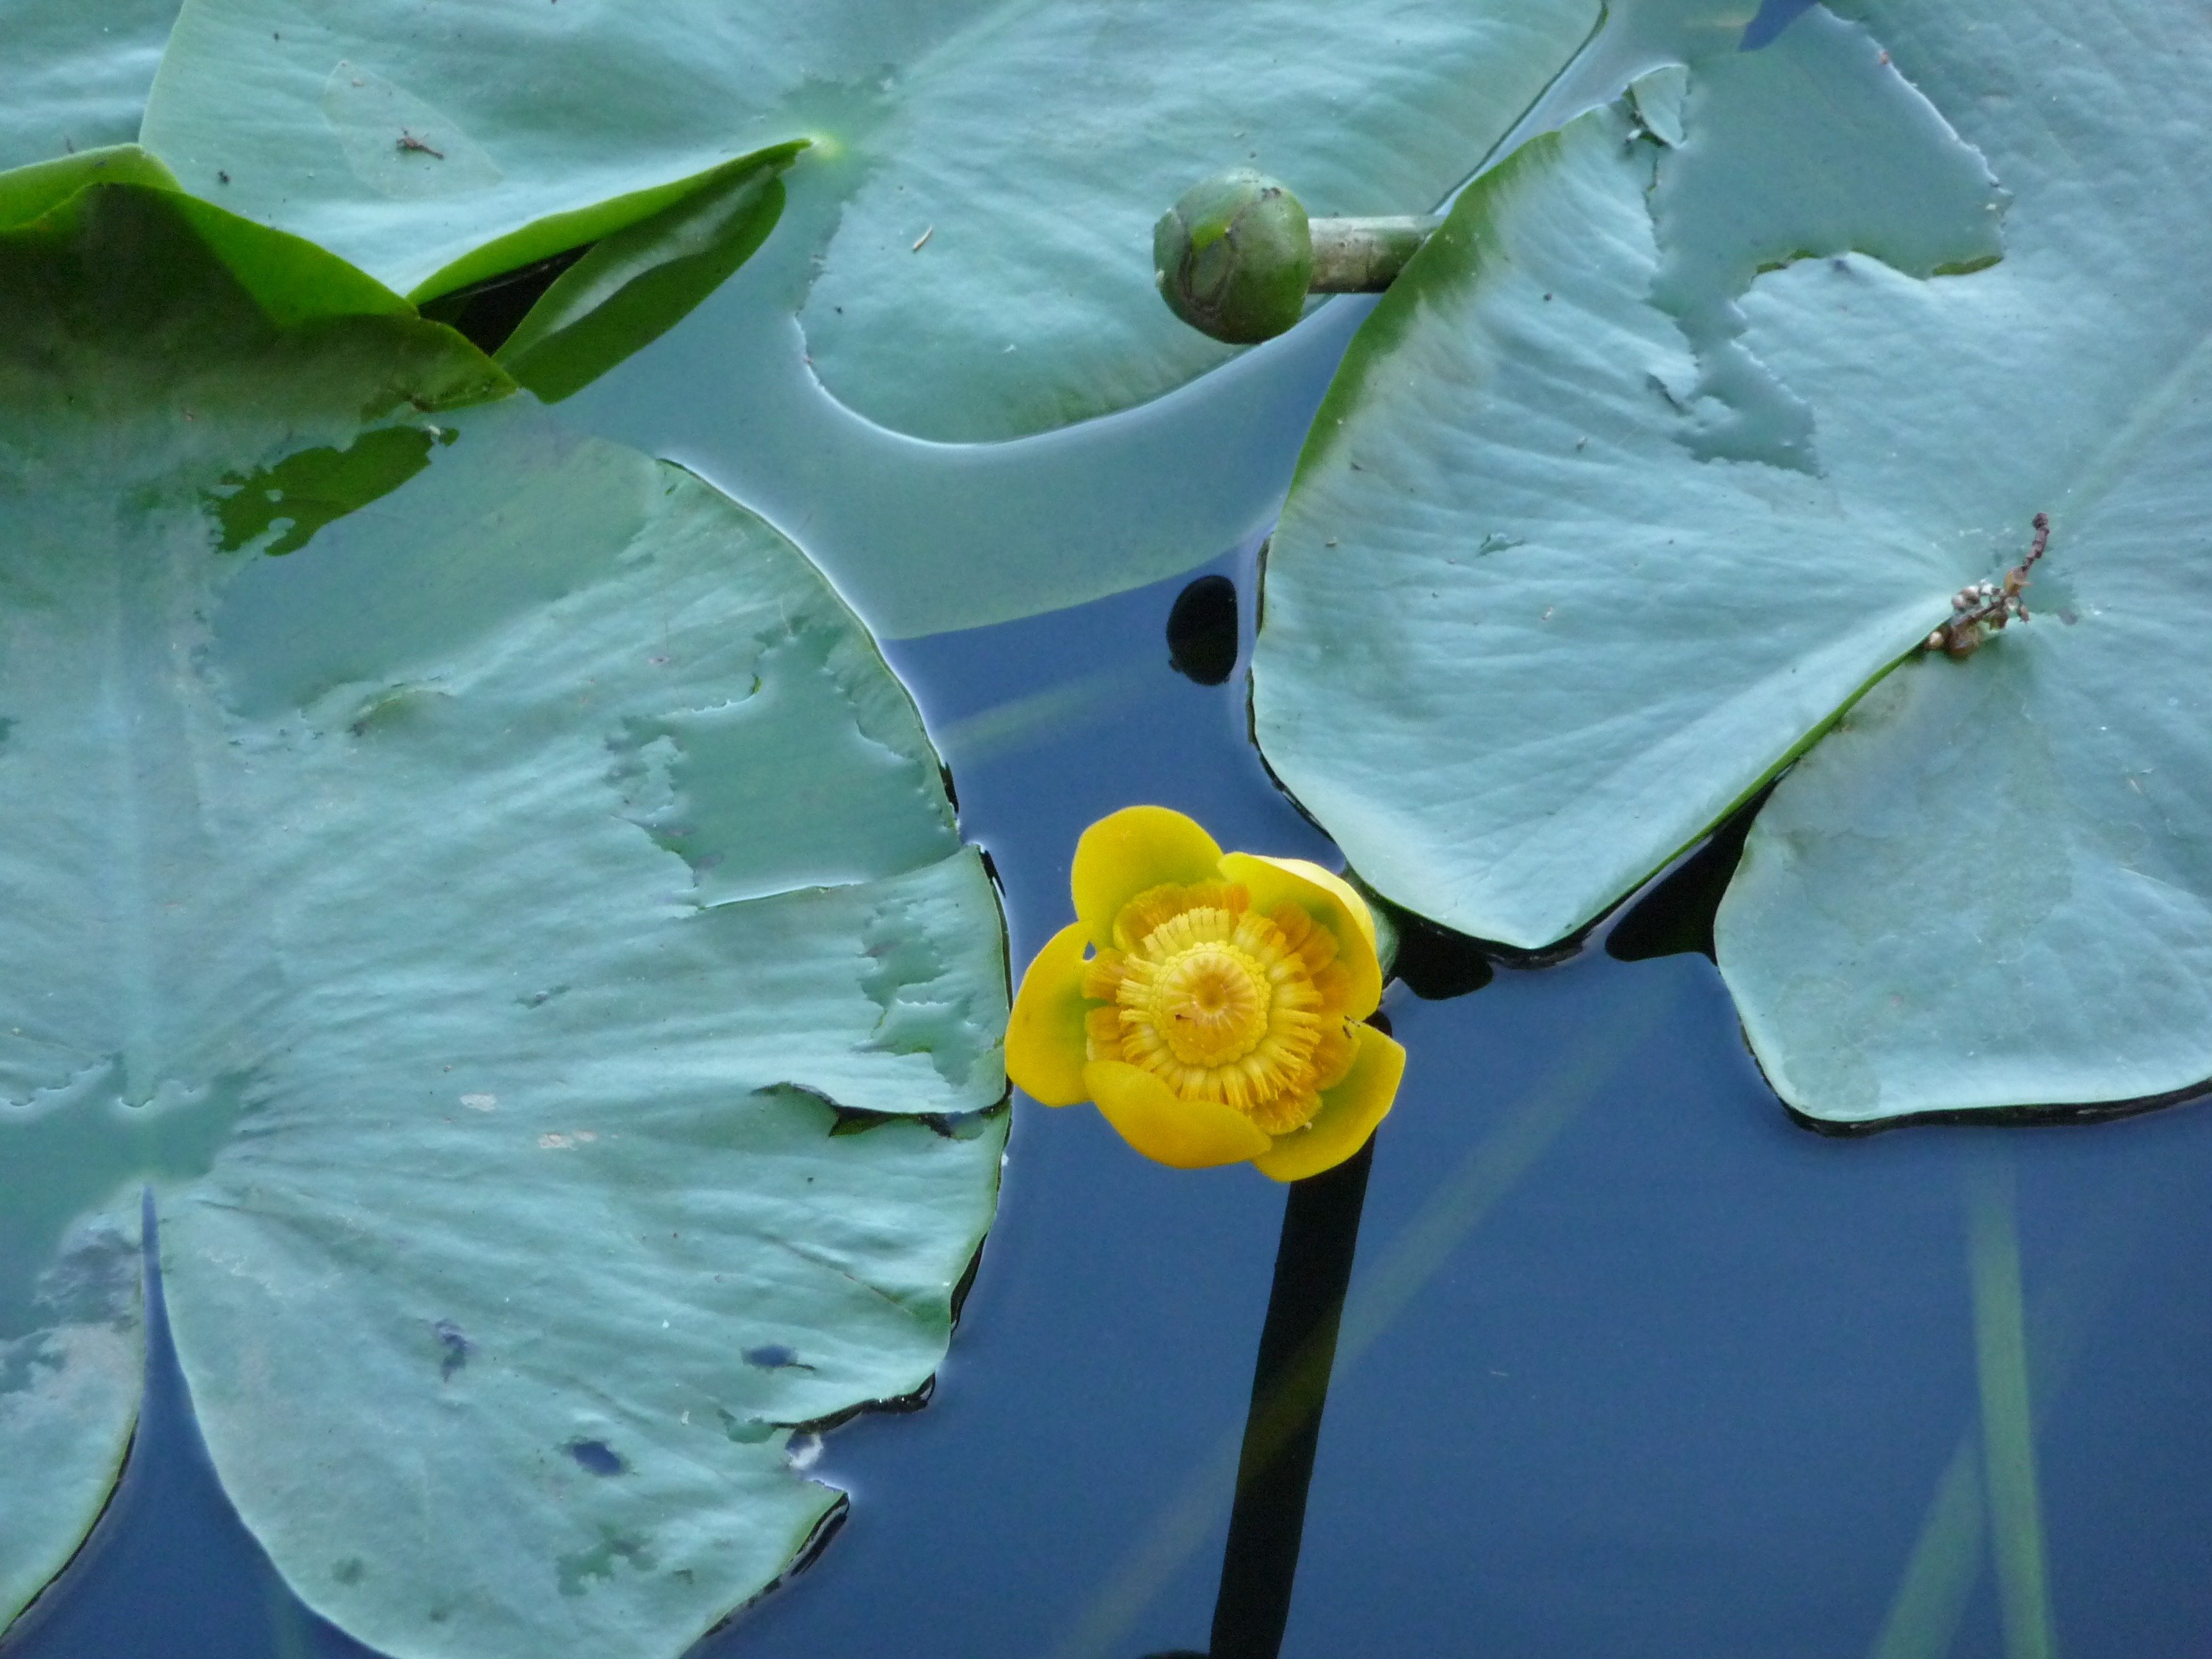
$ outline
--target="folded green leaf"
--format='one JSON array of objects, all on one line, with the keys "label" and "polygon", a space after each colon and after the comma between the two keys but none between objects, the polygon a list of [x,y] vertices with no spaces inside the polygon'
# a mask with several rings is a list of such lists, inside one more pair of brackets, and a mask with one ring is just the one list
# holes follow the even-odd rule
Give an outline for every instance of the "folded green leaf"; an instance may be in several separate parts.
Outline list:
[{"label": "folded green leaf", "polygon": [[782,209],[784,191],[779,175],[805,146],[794,143],[733,161],[694,182],[696,187],[660,211],[599,241],[554,281],[495,356],[517,381],[547,403],[567,397],[662,334],[701,302],[755,252],[774,228]]},{"label": "folded green leaf", "polygon": [[0,230],[37,218],[88,185],[98,183],[136,184],[174,191],[179,189],[173,174],[154,155],[134,145],[125,144],[82,152],[50,161],[32,164],[0,173]]}]

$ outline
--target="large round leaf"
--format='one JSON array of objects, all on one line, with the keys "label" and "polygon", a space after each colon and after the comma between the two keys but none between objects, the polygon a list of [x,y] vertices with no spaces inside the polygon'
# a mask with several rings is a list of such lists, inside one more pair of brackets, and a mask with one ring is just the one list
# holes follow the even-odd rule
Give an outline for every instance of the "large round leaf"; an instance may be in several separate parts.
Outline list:
[{"label": "large round leaf", "polygon": [[155,88],[143,135],[191,189],[319,241],[420,299],[467,278],[472,250],[520,232],[535,258],[617,227],[574,216],[774,142],[811,135],[825,141],[808,167],[842,152],[849,206],[828,247],[805,319],[816,362],[833,392],[874,420],[933,439],[998,439],[1058,425],[1158,396],[1230,355],[1175,322],[1152,290],[1151,222],[1196,177],[1254,160],[1292,181],[1317,213],[1425,210],[1473,168],[1588,35],[1601,14],[1595,0],[1398,0],[1352,10],[1300,0],[1200,10],[1154,0],[1135,6],[1090,0],[951,0],[928,8],[857,0],[794,10],[752,0],[555,8],[537,0],[490,0],[430,18],[407,0],[188,0]]},{"label": "large round leaf", "polygon": [[[2177,638],[2200,614],[2190,526],[2212,508],[2194,458],[2211,301],[2195,280],[2207,219],[2175,205],[2203,196],[2212,30],[2144,0],[2112,1],[2057,27],[2024,3],[1955,14],[1866,5],[1872,36],[1815,9],[1766,49],[1694,66],[1671,147],[1607,112],[1532,147],[1474,192],[1368,327],[1322,415],[1271,562],[1255,685],[1261,738],[1278,771],[1386,894],[1464,931],[1532,946],[1571,933],[1774,773],[1871,682],[1904,662],[1846,736],[1782,782],[1718,929],[1722,960],[1761,1058],[1793,1105],[1847,1120],[1942,1108],[2138,1097],[2212,1074],[2212,1008],[2196,988],[2211,937],[2195,787],[2203,692]],[[2035,616],[1960,663],[1917,653],[1962,583],[1999,576],[2026,554],[2036,511],[2057,526],[2029,597]],[[1737,307],[1728,290],[1765,267]]]},{"label": "large round leaf", "polygon": [[986,873],[962,845],[916,714],[850,614],[788,542],[685,472],[552,428],[525,406],[444,412],[506,384],[485,358],[329,257],[160,190],[106,185],[0,239],[0,699],[8,905],[0,927],[0,1459],[19,1473],[0,1511],[0,1614],[12,1613],[70,1553],[111,1480],[136,1398],[135,1192],[152,1183],[176,1345],[215,1462],[242,1516],[309,1605],[392,1655],[671,1655],[782,1571],[839,1499],[788,1466],[790,1428],[921,1388],[944,1352],[954,1289],[989,1223],[1003,1135],[1004,935]]}]

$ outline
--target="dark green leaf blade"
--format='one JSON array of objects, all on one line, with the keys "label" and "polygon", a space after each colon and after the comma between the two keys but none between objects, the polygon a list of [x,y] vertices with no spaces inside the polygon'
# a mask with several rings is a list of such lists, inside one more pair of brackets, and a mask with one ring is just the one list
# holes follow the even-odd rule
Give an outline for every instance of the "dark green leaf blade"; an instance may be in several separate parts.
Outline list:
[{"label": "dark green leaf blade", "polygon": [[784,191],[779,176],[805,146],[794,143],[773,148],[715,169],[668,207],[604,239],[556,278],[495,356],[520,384],[549,404],[565,398],[668,330],[713,292],[756,251],[773,229],[782,210]]}]

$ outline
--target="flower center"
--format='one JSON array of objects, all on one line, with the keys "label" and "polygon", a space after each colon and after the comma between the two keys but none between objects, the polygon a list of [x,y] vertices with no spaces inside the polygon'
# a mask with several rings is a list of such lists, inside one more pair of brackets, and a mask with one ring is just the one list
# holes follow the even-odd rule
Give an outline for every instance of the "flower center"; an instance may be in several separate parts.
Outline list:
[{"label": "flower center", "polygon": [[1207,944],[1186,948],[1169,957],[1152,978],[1146,1012],[1176,1060],[1194,1066],[1213,1066],[1243,1057],[1267,1035],[1273,991],[1264,970],[1249,954],[1232,945]]},{"label": "flower center", "polygon": [[1319,1106],[1319,1090],[1334,1083],[1351,1058],[1352,1046],[1335,984],[1342,971],[1330,969],[1336,941],[1295,905],[1281,904],[1272,916],[1255,914],[1243,886],[1213,883],[1153,889],[1130,902],[1116,922],[1116,939],[1125,948],[1101,951],[1086,974],[1084,995],[1098,1004],[1087,1018],[1089,1057],[1124,1060],[1151,1071],[1183,1099],[1221,1102],[1245,1113],[1269,1133],[1287,1133],[1309,1121]]}]

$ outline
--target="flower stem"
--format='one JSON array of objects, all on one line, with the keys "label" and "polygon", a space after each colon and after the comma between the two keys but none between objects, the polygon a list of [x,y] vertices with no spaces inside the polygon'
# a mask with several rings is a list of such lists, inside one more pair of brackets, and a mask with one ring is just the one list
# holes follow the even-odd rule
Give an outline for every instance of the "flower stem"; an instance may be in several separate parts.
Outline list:
[{"label": "flower stem", "polygon": [[1345,1163],[1289,1186],[1270,1299],[1261,1339],[1209,1649],[1210,1659],[1276,1659],[1288,1620],[1310,1480],[1373,1153],[1372,1139]]},{"label": "flower stem", "polygon": [[1309,291],[1316,293],[1376,293],[1386,289],[1416,252],[1443,222],[1438,215],[1381,217],[1322,219],[1309,221],[1314,261]]}]

